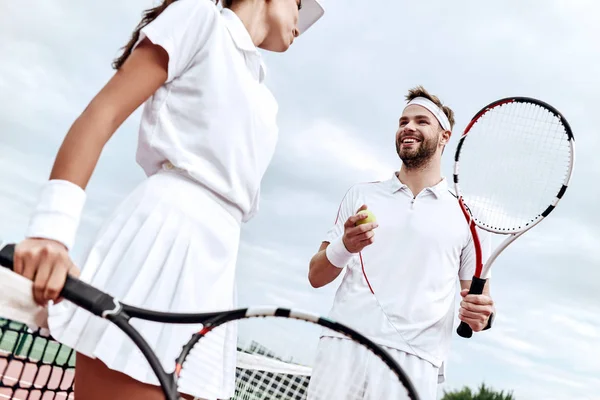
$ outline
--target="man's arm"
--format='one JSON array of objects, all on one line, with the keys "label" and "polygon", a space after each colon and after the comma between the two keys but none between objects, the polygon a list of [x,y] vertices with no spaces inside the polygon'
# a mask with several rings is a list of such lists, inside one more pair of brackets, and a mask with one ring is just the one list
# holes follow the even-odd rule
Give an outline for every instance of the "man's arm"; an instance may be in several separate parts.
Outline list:
[{"label": "man's arm", "polygon": [[356,226],[356,222],[367,217],[367,213],[361,213],[361,211],[366,210],[368,206],[364,205],[359,208],[357,214],[351,216],[344,222],[343,229],[343,235],[337,239],[331,242],[323,241],[318,251],[310,260],[308,278],[310,283],[314,288],[318,288],[327,285],[337,278],[343,269],[353,256],[367,246],[374,242],[374,229],[378,226],[376,222],[367,223]]},{"label": "man's arm", "polygon": [[309,273],[308,278],[312,287],[317,288],[324,286],[332,282],[339,276],[343,269],[334,266],[327,258],[326,253],[326,249],[329,245],[329,242],[323,242],[320,247],[317,253],[311,258],[309,266]]},{"label": "man's arm", "polygon": [[490,280],[487,278],[482,295],[469,295],[468,292],[471,284],[471,280],[461,280],[461,295],[463,298],[460,305],[459,314],[459,319],[467,323],[475,333],[484,330],[488,325],[490,317],[495,311],[494,303],[490,294]]}]

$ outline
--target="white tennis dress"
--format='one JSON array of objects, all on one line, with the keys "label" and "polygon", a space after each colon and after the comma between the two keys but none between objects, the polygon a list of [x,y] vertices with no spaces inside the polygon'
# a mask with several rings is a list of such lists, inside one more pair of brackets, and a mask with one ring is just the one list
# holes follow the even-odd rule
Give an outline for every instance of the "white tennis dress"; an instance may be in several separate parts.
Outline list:
[{"label": "white tennis dress", "polygon": [[[259,53],[240,19],[229,9],[220,10],[209,0],[179,0],[171,5],[155,20],[142,30],[140,40],[146,38],[165,49],[169,56],[167,81],[145,104],[141,122],[137,160],[148,176],[119,206],[101,229],[83,264],[81,278],[129,304],[150,309],[177,312],[199,312],[229,309],[236,305],[235,272],[241,223],[250,219],[257,210],[261,179],[273,155],[278,135],[276,123],[277,103],[264,84],[265,69]],[[89,357],[98,358],[110,368],[124,373],[140,381],[157,385],[158,381],[141,353],[125,335],[109,323],[65,301],[49,308],[49,326],[54,337]],[[206,399],[229,398],[234,392],[236,341],[235,328],[228,327],[213,335],[210,344],[202,347],[212,358],[210,370],[201,360],[202,353],[195,352],[189,361],[201,379],[180,381],[182,392]],[[151,323],[132,320],[133,324],[149,342],[168,371],[173,371],[175,360],[182,346],[199,326]],[[222,368],[214,368],[215,359],[222,360]]]}]

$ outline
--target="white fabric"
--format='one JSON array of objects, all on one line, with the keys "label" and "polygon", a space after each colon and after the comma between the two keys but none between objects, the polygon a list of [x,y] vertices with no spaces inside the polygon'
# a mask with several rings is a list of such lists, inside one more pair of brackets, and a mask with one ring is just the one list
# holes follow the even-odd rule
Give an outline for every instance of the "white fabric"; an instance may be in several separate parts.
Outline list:
[{"label": "white fabric", "polygon": [[[473,244],[468,225],[456,199],[448,190],[446,180],[415,195],[395,175],[384,182],[358,184],[352,187],[343,198],[335,223],[328,232],[325,241],[332,242],[343,234],[344,222],[365,203],[377,218],[379,227],[375,231],[374,242],[362,251],[362,265],[358,254],[351,260],[336,294],[329,316],[333,319],[346,324],[364,334],[379,344],[398,349],[418,356],[439,367],[447,357],[454,327],[458,324],[455,308],[458,280],[471,280],[475,269]],[[482,244],[483,260],[490,255],[490,234],[482,230],[478,230]]]},{"label": "white fabric", "polygon": [[26,237],[53,239],[65,245],[68,250],[72,248],[79,223],[82,210],[86,200],[86,193],[82,188],[68,181],[54,179],[46,182],[42,188],[40,195],[26,232]]},{"label": "white fabric", "polygon": [[[307,400],[328,398],[335,399],[397,400],[408,400],[407,391],[384,363],[364,346],[358,346],[348,339],[324,337],[320,339],[308,389],[308,395]],[[438,369],[430,363],[411,354],[391,348],[383,347],[395,360],[408,376],[418,393],[421,400],[436,400]]]},{"label": "white fabric", "polygon": [[310,367],[282,361],[271,357],[239,351],[237,354],[237,358],[236,367],[241,370],[263,371],[281,375],[286,374],[298,376],[305,376],[310,377],[312,370]]},{"label": "white fabric", "polygon": [[436,105],[435,103],[428,99],[423,97],[416,97],[416,98],[407,103],[407,107],[411,105],[418,105],[423,107],[430,111],[436,118],[440,124],[443,129],[447,131],[451,131],[451,125],[448,118],[441,108]]},{"label": "white fabric", "polygon": [[35,303],[32,296],[33,286],[32,281],[4,267],[0,267],[0,287],[2,295],[0,297],[0,317],[6,318],[37,327],[47,328],[47,309]]},{"label": "white fabric", "polygon": [[179,0],[168,7],[159,17],[141,30],[140,41],[147,37],[152,42],[164,48],[169,54],[168,76],[166,84],[159,88],[146,104],[143,111],[136,159],[148,175],[152,175],[167,161],[184,170],[202,185],[238,208],[246,222],[257,212],[261,180],[272,157],[277,142],[278,130],[276,123],[278,105],[268,88],[264,85],[265,69],[261,56],[240,19],[229,9],[219,10],[211,0]]},{"label": "white fabric", "polygon": [[315,23],[324,15],[324,11],[323,7],[318,0],[302,0],[302,7],[299,12],[298,29],[301,35],[307,30]]},{"label": "white fabric", "polygon": [[[81,266],[82,279],[130,304],[152,309],[179,312],[197,312],[229,309],[235,306],[235,268],[241,223],[250,219],[257,211],[262,177],[273,155],[278,135],[276,120],[278,105],[264,84],[265,68],[259,53],[240,19],[229,9],[219,11],[211,0],[178,0],[141,31],[140,41],[146,38],[165,49],[169,56],[167,82],[146,102],[142,115],[136,159],[149,178],[127,197],[103,227]],[[49,307],[48,323],[54,337],[84,354],[101,359],[105,364],[142,382],[157,384],[156,378],[141,354],[129,339],[114,326],[65,301]],[[186,379],[185,366],[180,381],[181,391],[206,399],[231,397],[234,389],[236,334],[234,326],[211,332],[212,339],[190,357],[187,364],[202,377],[197,380]],[[149,342],[166,368],[173,371],[175,357],[198,326],[161,324],[133,320],[133,324]],[[65,195],[55,198],[60,205],[67,204]],[[175,165],[174,171],[163,171],[163,165]],[[204,362],[210,352],[211,363]]]},{"label": "white fabric", "polygon": [[329,246],[326,249],[326,256],[331,264],[338,268],[344,268],[352,258],[355,255],[347,250],[343,242],[342,237],[340,237],[335,240],[331,242]]},{"label": "white fabric", "polygon": [[[164,171],[156,174],[142,182],[123,202],[102,228],[82,265],[81,279],[129,304],[149,309],[176,312],[206,312],[233,308],[235,304],[235,269],[241,222],[233,217],[227,204],[219,202],[203,188],[182,174]],[[129,338],[113,325],[64,300],[60,304],[50,306],[48,323],[52,335],[61,342],[90,357],[98,357],[110,368],[127,374],[140,381],[157,385],[158,381],[141,353]],[[226,329],[214,330],[188,360],[185,367],[203,377],[197,380],[186,380],[183,371],[180,382],[182,391],[205,399],[225,398],[231,395],[234,388],[236,337],[235,325],[227,324]],[[133,319],[132,323],[149,342],[168,371],[174,371],[174,362],[183,345],[202,326],[152,323]],[[203,361],[210,352],[210,362]]]}]

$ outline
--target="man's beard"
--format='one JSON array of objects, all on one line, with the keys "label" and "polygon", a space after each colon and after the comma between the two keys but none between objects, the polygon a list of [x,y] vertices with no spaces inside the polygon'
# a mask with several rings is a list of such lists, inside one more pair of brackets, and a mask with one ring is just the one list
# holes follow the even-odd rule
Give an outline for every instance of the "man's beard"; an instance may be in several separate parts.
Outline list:
[{"label": "man's beard", "polygon": [[405,149],[401,148],[402,137],[396,143],[396,147],[397,153],[407,169],[420,169],[427,165],[437,150],[438,142],[438,138],[424,139],[411,148]]}]

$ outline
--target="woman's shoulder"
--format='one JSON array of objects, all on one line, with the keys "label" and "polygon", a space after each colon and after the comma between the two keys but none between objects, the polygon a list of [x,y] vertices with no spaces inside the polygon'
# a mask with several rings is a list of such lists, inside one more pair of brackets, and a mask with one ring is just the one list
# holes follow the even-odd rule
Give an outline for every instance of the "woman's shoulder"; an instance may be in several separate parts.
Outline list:
[{"label": "woman's shoulder", "polygon": [[215,33],[221,24],[220,11],[216,4],[211,0],[176,0],[169,5],[149,24],[142,28],[141,32],[155,44],[164,48],[169,55],[168,74],[168,82],[185,72],[199,51],[211,43]]},{"label": "woman's shoulder", "polygon": [[220,10],[215,1],[211,0],[176,0],[167,7],[164,12],[164,15],[169,17],[173,22],[181,24],[186,21],[194,21],[194,23],[199,23],[217,20],[220,14]]}]

